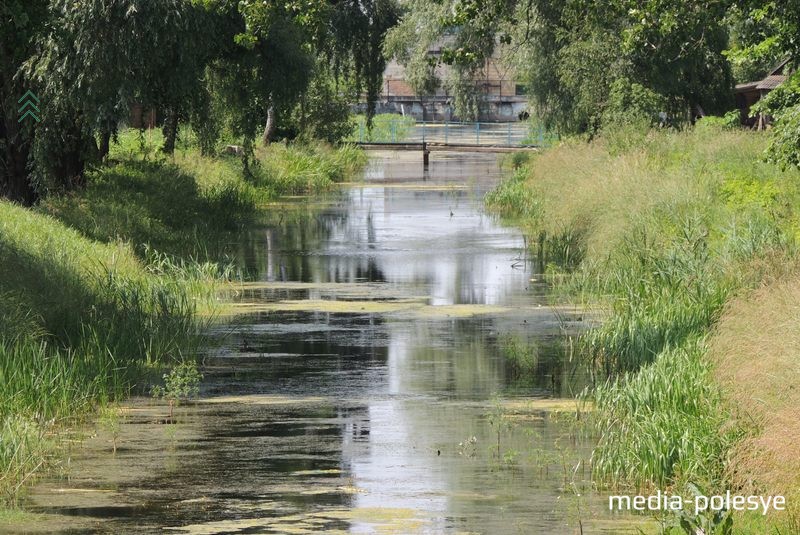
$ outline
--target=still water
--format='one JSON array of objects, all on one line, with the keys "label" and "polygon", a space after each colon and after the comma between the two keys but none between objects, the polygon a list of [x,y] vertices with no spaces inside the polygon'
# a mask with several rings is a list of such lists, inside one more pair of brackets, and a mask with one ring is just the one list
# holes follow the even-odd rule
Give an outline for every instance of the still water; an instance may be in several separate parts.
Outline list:
[{"label": "still water", "polygon": [[[291,200],[274,207],[269,219],[231,246],[251,281],[234,285],[227,294],[235,302],[231,314],[211,328],[212,345],[205,351],[201,400],[177,407],[172,421],[165,406],[145,399],[134,400],[118,420],[101,421],[92,437],[74,446],[62,478],[44,481],[29,495],[28,506],[42,515],[23,531],[74,533],[260,534],[264,533],[621,533],[631,524],[606,515],[604,498],[592,490],[589,463],[593,438],[579,430],[577,405],[569,399],[583,387],[582,375],[563,348],[563,335],[587,327],[582,312],[548,306],[547,289],[529,258],[523,236],[485,213],[481,198],[499,181],[500,170],[493,154],[433,155],[429,170],[423,171],[420,153],[376,153],[362,181],[347,184],[325,201]],[[518,378],[502,353],[509,339],[535,347],[536,373]]]}]

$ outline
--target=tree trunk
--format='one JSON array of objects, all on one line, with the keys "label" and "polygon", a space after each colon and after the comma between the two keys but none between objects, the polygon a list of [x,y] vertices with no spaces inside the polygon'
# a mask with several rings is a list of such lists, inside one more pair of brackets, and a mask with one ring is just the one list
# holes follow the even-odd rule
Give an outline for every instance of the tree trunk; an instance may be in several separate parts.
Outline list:
[{"label": "tree trunk", "polygon": [[98,156],[100,161],[104,162],[106,161],[110,148],[110,141],[111,133],[110,128],[104,128],[100,133],[100,140],[98,152]]},{"label": "tree trunk", "polygon": [[15,202],[28,206],[34,204],[38,199],[38,195],[32,185],[28,175],[27,166],[29,151],[27,146],[20,146],[10,142],[6,147],[4,156],[6,166],[3,174],[0,178],[0,195],[1,195]]},{"label": "tree trunk", "polygon": [[172,108],[167,110],[163,128],[164,141],[162,151],[163,152],[170,155],[174,153],[175,146],[178,129],[178,118],[177,111]]},{"label": "tree trunk", "polygon": [[29,179],[27,167],[32,140],[21,131],[16,116],[16,109],[8,104],[8,99],[3,99],[0,103],[1,108],[0,125],[0,146],[4,147],[0,160],[0,195],[23,205],[31,205],[38,200],[38,196]]},{"label": "tree trunk", "polygon": [[88,139],[83,135],[79,123],[80,117],[75,124],[68,127],[62,128],[62,143],[58,148],[57,152],[53,153],[54,163],[51,168],[52,175],[60,186],[67,191],[82,188],[86,185],[85,176],[86,161],[85,157],[87,153],[91,153],[91,144],[97,143],[94,138]]},{"label": "tree trunk", "polygon": [[275,114],[274,105],[271,105],[267,111],[267,117],[265,126],[264,131],[262,137],[262,142],[265,147],[270,143],[275,130]]}]

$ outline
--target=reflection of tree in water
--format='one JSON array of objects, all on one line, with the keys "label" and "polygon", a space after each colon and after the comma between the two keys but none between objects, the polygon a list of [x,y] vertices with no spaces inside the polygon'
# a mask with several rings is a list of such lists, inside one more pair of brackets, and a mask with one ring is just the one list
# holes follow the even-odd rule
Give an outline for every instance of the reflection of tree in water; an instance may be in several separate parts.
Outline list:
[{"label": "reflection of tree in water", "polygon": [[[363,241],[357,226],[352,224],[346,201],[341,197],[335,202],[307,203],[284,207],[271,213],[263,223],[242,234],[239,243],[235,245],[237,263],[248,278],[281,281],[322,282],[353,282],[357,280],[384,281],[385,277],[373,256],[351,253],[338,255],[328,247],[336,236],[348,236],[348,245],[357,247]],[[366,242],[374,247],[376,242],[374,225],[368,216]]]},{"label": "reflection of tree in water", "polygon": [[246,275],[255,279],[306,281],[312,280],[313,266],[309,252],[322,250],[321,245],[328,241],[336,229],[344,227],[348,219],[348,211],[342,207],[341,198],[335,202],[320,202],[285,205],[271,210],[260,224],[242,233],[236,248],[237,263],[241,266]]},{"label": "reflection of tree in water", "polygon": [[[458,398],[483,397],[502,392],[542,396],[573,397],[585,386],[587,379],[586,369],[576,361],[569,360],[563,336],[527,334],[522,326],[516,334],[535,354],[534,363],[521,374],[515,369],[504,354],[503,340],[509,326],[498,324],[496,318],[476,317],[451,321],[409,324],[401,330],[393,330],[391,340],[404,355],[398,361],[417,370],[423,369],[424,373],[401,374],[405,382],[403,388],[415,391],[431,391],[447,393]],[[398,353],[390,351],[390,356]]]},{"label": "reflection of tree in water", "polygon": [[[590,377],[587,367],[578,359],[571,359],[569,355],[569,341],[566,335],[530,337],[515,337],[500,337],[497,342],[501,354],[505,356],[505,370],[510,389],[526,392],[532,391],[537,395],[572,398],[581,392],[589,383]],[[523,345],[528,360],[521,366],[509,359],[509,345]]]},{"label": "reflection of tree in water", "polygon": [[384,322],[380,316],[359,314],[334,314],[302,311],[298,312],[273,311],[255,313],[246,317],[250,325],[225,334],[223,356],[218,359],[207,357],[208,370],[206,391],[208,395],[237,395],[269,392],[273,394],[309,396],[336,396],[346,391],[380,387],[380,380],[384,380],[388,353]]}]

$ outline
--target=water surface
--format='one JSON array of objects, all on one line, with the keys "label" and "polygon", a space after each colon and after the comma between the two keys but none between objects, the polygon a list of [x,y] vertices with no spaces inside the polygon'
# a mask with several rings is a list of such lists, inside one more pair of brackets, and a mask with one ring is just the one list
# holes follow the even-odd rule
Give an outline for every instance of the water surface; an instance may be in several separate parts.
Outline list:
[{"label": "water surface", "polygon": [[[377,153],[361,182],[346,185],[325,201],[298,200],[276,206],[265,223],[250,230],[235,246],[240,263],[253,280],[230,289],[238,312],[210,332],[214,342],[205,353],[201,401],[178,407],[170,423],[167,408],[144,399],[133,400],[119,423],[99,424],[96,436],[74,447],[64,478],[45,481],[32,492],[28,505],[44,515],[22,531],[50,530],[66,533],[488,533],[621,533],[627,525],[604,515],[604,498],[591,490],[588,462],[593,438],[578,432],[576,403],[539,401],[570,398],[583,387],[583,377],[562,351],[563,335],[586,327],[584,313],[548,306],[547,291],[527,253],[523,235],[483,212],[482,197],[499,180],[500,170],[493,154],[433,154],[429,170],[423,170],[420,153]],[[517,377],[500,348],[511,337],[537,346],[537,369],[533,376]]]}]

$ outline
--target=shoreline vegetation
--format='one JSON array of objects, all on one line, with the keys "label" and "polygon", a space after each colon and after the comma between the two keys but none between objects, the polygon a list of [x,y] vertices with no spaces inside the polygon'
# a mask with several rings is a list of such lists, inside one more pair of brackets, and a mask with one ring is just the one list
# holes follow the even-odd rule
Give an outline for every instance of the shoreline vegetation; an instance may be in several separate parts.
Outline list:
[{"label": "shoreline vegetation", "polygon": [[800,531],[800,464],[800,428],[795,413],[800,397],[796,385],[800,284],[796,241],[800,235],[800,172],[764,162],[770,135],[730,128],[711,117],[681,131],[642,129],[632,125],[615,127],[588,142],[574,138],[532,157],[511,157],[512,175],[486,196],[487,207],[523,229],[554,285],[557,299],[591,305],[604,311],[602,324],[579,338],[580,353],[594,375],[594,388],[586,395],[596,403],[592,421],[600,439],[593,455],[594,476],[600,486],[642,494],[659,489],[684,494],[700,489],[707,495],[727,490],[786,497],[788,511],[763,517],[739,513],[733,519],[736,533],[784,533]]},{"label": "shoreline vegetation", "polygon": [[280,196],[318,193],[329,190],[366,164],[363,152],[348,144],[336,149],[322,144],[276,144],[256,150],[250,178],[243,175],[239,158],[202,156],[189,131],[170,157],[157,151],[163,141],[158,133],[125,130],[111,148],[108,163],[88,173],[86,187],[61,194],[51,194],[31,209],[0,200],[0,329],[0,482],[0,507],[15,507],[24,491],[40,474],[60,470],[64,442],[81,437],[81,429],[95,417],[113,413],[115,405],[133,393],[147,393],[161,382],[161,372],[194,362],[204,328],[218,308],[217,289],[235,274],[221,246],[248,223],[258,220]]}]

